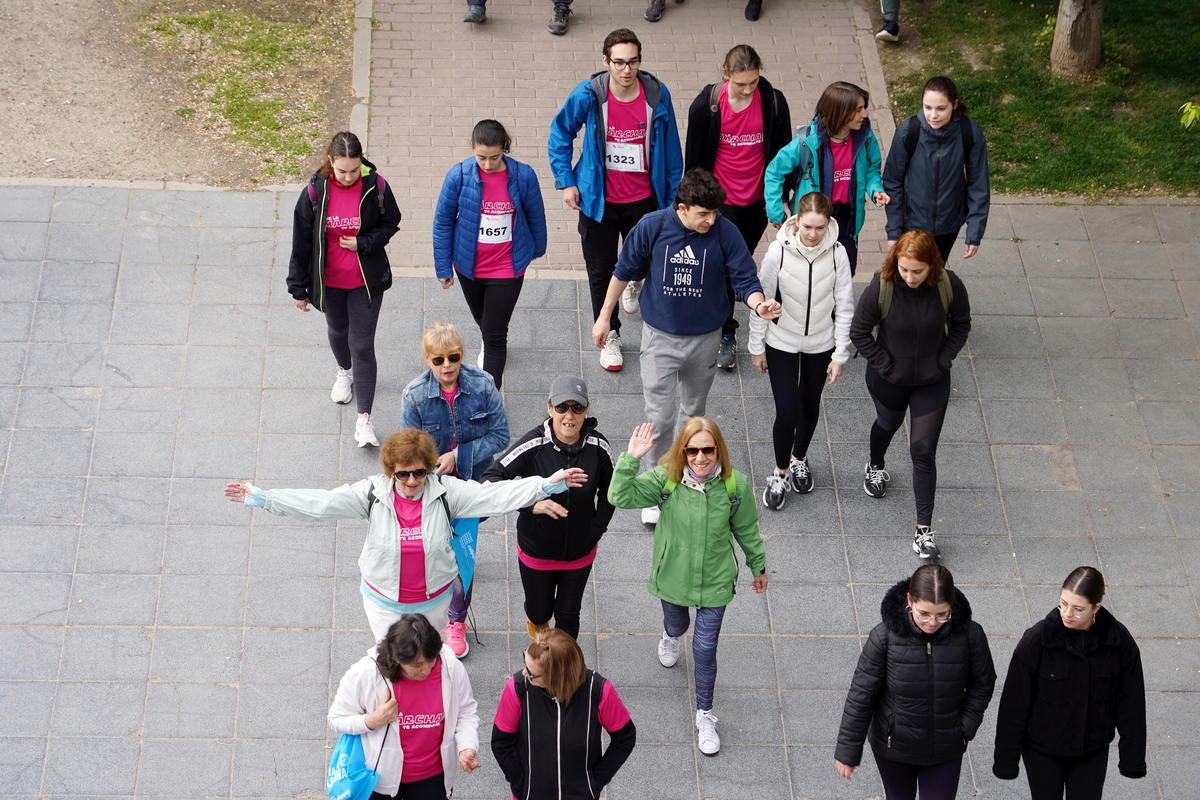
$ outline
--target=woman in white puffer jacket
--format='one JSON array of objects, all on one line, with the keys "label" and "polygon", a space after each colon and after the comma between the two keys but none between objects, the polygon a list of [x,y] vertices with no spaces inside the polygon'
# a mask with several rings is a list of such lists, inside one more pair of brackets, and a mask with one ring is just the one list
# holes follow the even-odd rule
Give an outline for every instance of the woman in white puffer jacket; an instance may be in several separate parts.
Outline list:
[{"label": "woman in white puffer jacket", "polygon": [[776,467],[763,494],[764,505],[776,511],[783,507],[788,488],[798,493],[810,493],[815,485],[806,454],[819,418],[821,396],[825,383],[833,384],[840,376],[850,353],[849,329],[854,310],[850,265],[845,249],[838,244],[838,223],[832,219],[832,202],[818,191],[805,194],[797,204],[797,213],[783,224],[762,263],[759,277],[765,297],[778,299],[782,306],[782,316],[772,321],[751,317],[749,349],[755,368],[769,374],[776,410],[772,434]]}]

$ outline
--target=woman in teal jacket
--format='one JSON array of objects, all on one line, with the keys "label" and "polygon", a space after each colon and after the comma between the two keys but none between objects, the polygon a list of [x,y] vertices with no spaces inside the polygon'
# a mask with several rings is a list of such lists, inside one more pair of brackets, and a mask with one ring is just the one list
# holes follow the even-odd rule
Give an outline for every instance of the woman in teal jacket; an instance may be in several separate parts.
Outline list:
[{"label": "woman in teal jacket", "polygon": [[696,692],[696,722],[700,751],[706,755],[716,755],[720,745],[712,709],[716,670],[716,648],[725,609],[734,594],[738,570],[732,540],[737,540],[753,576],[752,585],[757,594],[765,591],[768,583],[764,545],[758,527],[757,511],[748,477],[732,468],[726,443],[716,423],[705,417],[693,417],[685,424],[669,450],[656,467],[638,476],[639,461],[650,449],[654,427],[646,422],[635,429],[627,451],[619,457],[609,488],[609,501],[619,508],[643,508],[660,504],[661,514],[655,530],[653,562],[649,583],[649,593],[661,599],[664,615],[664,630],[657,649],[661,665],[671,668],[678,660],[682,636],[690,626],[690,608],[697,608],[693,645]]},{"label": "woman in teal jacket", "polygon": [[815,191],[825,194],[833,203],[833,218],[838,221],[839,242],[845,247],[853,276],[856,270],[858,234],[865,220],[865,200],[870,200],[878,206],[886,206],[890,199],[882,186],[880,149],[867,117],[868,92],[854,84],[838,81],[827,87],[818,101],[814,120],[799,132],[775,157],[767,167],[764,180],[768,219],[777,227],[795,213],[795,207],[785,210],[784,205],[796,179],[793,174],[799,169],[798,185],[790,200],[794,204],[805,194]]}]

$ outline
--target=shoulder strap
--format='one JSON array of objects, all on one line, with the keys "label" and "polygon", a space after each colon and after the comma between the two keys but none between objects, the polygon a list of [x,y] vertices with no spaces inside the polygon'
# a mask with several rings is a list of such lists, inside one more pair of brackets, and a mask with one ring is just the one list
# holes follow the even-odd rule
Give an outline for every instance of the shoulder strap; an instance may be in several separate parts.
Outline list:
[{"label": "shoulder strap", "polygon": [[720,112],[719,107],[719,103],[720,91],[723,85],[721,82],[712,84],[709,94],[709,108],[710,114],[714,117],[718,116]]},{"label": "shoulder strap", "polygon": [[937,285],[940,300],[944,310],[948,317],[953,300],[953,289],[948,274],[943,272],[942,278]]},{"label": "shoulder strap", "polygon": [[731,471],[729,476],[723,481],[729,497],[731,508],[731,516],[740,504],[740,499],[737,494],[736,479],[735,474]]},{"label": "shoulder strap", "polygon": [[916,148],[918,142],[920,130],[919,120],[917,115],[913,115],[908,121],[904,143],[905,149],[910,159]]},{"label": "shoulder strap", "polygon": [[381,218],[384,212],[384,195],[387,185],[385,180],[382,176],[376,172],[376,189],[378,209]]},{"label": "shoulder strap", "polygon": [[663,505],[670,496],[679,483],[668,478],[664,484],[658,505]]},{"label": "shoulder strap", "polygon": [[374,505],[378,500],[373,485],[368,490],[368,495],[367,499],[368,503],[368,520],[370,518]]},{"label": "shoulder strap", "polygon": [[878,304],[880,322],[886,317],[890,309],[893,293],[893,286],[892,282],[883,280],[881,276],[881,268],[875,271],[874,275],[880,278],[879,283]]}]

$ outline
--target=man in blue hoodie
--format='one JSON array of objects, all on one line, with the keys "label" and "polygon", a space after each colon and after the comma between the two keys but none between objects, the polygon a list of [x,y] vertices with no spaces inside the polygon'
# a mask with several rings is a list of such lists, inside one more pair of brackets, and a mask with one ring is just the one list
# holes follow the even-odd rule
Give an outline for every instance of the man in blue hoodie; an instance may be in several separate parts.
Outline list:
[{"label": "man in blue hoodie", "polygon": [[[643,325],[640,361],[646,417],[655,426],[649,457],[653,464],[667,452],[678,430],[688,418],[704,414],[707,396],[716,372],[716,358],[722,325],[731,311],[724,280],[728,271],[736,296],[763,319],[774,319],[780,315],[780,303],[764,298],[752,257],[736,225],[717,212],[726,199],[725,191],[709,171],[697,168],[685,173],[675,197],[675,207],[646,214],[626,239],[592,331],[596,347],[603,347],[610,332],[610,316],[629,281],[644,280],[640,301]],[[658,508],[643,509],[642,520],[649,525],[657,522]]]},{"label": "man in blue hoodie", "polygon": [[[671,97],[667,87],[651,74],[640,70],[642,45],[632,30],[621,28],[610,33],[604,40],[602,62],[606,68],[577,85],[551,123],[547,150],[556,188],[562,191],[565,204],[579,213],[578,229],[588,276],[593,315],[598,314],[617,260],[618,244],[646,213],[670,207],[683,170],[682,151]],[[623,365],[619,334],[621,324],[615,307],[611,310],[610,331],[599,358],[606,370],[619,371]],[[631,290],[621,302],[627,314],[637,312],[637,294]],[[572,167],[574,140],[582,127],[584,132],[579,161]]]}]

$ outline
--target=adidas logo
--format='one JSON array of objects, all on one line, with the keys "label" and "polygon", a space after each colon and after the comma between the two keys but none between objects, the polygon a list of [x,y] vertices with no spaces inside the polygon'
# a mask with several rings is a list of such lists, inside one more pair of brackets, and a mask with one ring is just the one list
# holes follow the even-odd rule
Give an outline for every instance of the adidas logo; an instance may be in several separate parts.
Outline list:
[{"label": "adidas logo", "polygon": [[696,258],[689,244],[670,258],[669,262],[673,264],[685,264],[693,266],[700,266],[700,261]]}]

